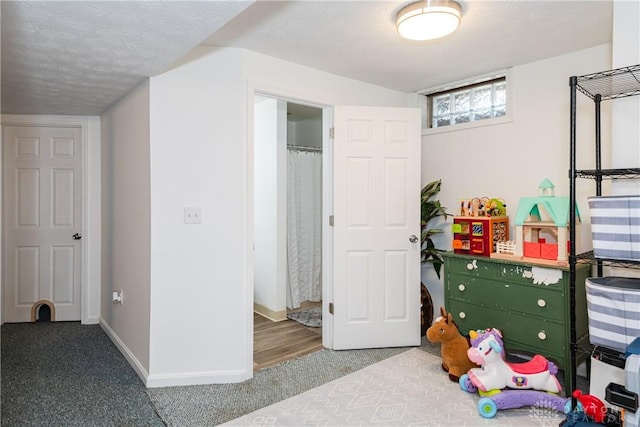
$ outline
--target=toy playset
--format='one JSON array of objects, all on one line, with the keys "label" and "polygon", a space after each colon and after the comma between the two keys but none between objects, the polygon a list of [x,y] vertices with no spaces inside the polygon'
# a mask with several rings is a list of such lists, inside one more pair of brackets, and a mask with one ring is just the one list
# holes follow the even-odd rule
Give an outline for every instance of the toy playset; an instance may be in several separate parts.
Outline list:
[{"label": "toy playset", "polygon": [[[568,197],[555,197],[554,192],[554,185],[546,178],[539,184],[539,197],[524,197],[520,199],[515,218],[515,241],[496,248],[496,252],[490,256],[497,258],[514,259],[552,265],[568,265],[569,241],[569,219],[570,209]],[[576,223],[580,223],[580,217],[577,205],[575,205]],[[576,239],[580,234],[576,229]]]},{"label": "toy playset", "polygon": [[496,251],[496,243],[509,240],[509,220],[506,214],[506,205],[502,199],[481,197],[465,200],[460,202],[460,216],[454,216],[454,222],[452,227],[453,235],[453,248],[455,253],[468,254],[487,256]]},{"label": "toy playset", "polygon": [[[589,329],[592,343],[616,349],[627,346],[624,369],[624,382],[607,375],[600,387],[605,393],[604,397],[575,390],[572,399],[561,395],[562,387],[556,376],[559,367],[540,354],[523,363],[507,363],[501,332],[497,329],[470,331],[470,342],[461,336],[450,315],[441,309],[442,315],[426,333],[430,342],[442,342],[442,366],[453,382],[457,378],[462,391],[481,394],[476,408],[482,417],[492,418],[498,410],[532,406],[563,412],[567,415],[562,427],[601,425],[612,427],[640,427],[640,328],[637,320],[627,318],[627,312],[637,312],[639,284],[625,285],[623,280],[639,280],[623,278],[591,278],[585,281],[589,306]],[[505,204],[501,199],[475,198],[461,201],[459,213],[454,219],[452,227],[454,253],[488,257],[556,266],[569,266],[570,245],[575,245],[576,253],[580,251],[580,214],[577,204],[571,205],[569,197],[555,197],[553,184],[546,178],[538,186],[538,197],[521,197],[514,220],[513,241],[509,237],[509,221]],[[631,209],[640,206],[640,196],[625,197],[590,198],[595,256],[625,260],[640,260],[640,245],[633,246],[633,238],[639,234],[629,230],[630,218],[638,218],[637,212],[628,213]],[[621,216],[629,220],[616,230],[607,225],[611,217],[616,218]],[[603,314],[612,308],[616,309],[614,318],[604,321]],[[575,230],[570,230],[570,217],[575,215]],[[628,305],[621,307],[616,306],[618,299]],[[575,234],[575,241],[569,241],[570,234]],[[608,233],[614,235],[610,244]],[[447,334],[456,339],[449,342]],[[461,358],[466,346],[466,358]],[[592,378],[592,386],[599,383]],[[449,347],[454,341],[458,347]],[[591,368],[592,377],[594,372],[594,363]]]}]

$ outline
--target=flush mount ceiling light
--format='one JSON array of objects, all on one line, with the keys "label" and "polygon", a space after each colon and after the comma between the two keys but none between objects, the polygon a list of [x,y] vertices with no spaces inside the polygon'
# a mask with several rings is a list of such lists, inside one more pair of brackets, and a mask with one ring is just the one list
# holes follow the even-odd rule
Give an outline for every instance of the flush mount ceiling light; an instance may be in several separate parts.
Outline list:
[{"label": "flush mount ceiling light", "polygon": [[460,20],[462,8],[458,2],[450,0],[426,0],[412,3],[404,7],[398,12],[396,22],[398,33],[403,37],[412,40],[429,40],[443,37],[451,33],[458,27]]}]

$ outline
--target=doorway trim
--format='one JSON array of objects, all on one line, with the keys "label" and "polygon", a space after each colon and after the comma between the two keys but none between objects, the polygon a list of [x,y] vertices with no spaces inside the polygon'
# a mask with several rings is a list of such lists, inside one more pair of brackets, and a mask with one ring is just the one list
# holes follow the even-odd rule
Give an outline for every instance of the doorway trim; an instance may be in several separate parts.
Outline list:
[{"label": "doorway trim", "polygon": [[[101,179],[100,161],[101,157],[100,136],[100,116],[65,116],[43,115],[0,115],[0,139],[4,145],[4,126],[56,127],[77,127],[81,128],[83,153],[82,161],[83,175],[82,187],[83,211],[83,241],[81,259],[82,266],[81,289],[81,324],[98,324],[100,316],[101,273],[100,269],[101,253]],[[0,265],[0,279],[1,283],[0,302],[1,311],[4,304],[4,272]],[[1,235],[0,256],[4,265],[4,235]],[[5,185],[2,181],[3,169],[0,155],[0,186]],[[2,204],[3,196],[0,200],[0,208],[4,219],[4,211],[6,207]],[[4,312],[0,311],[0,322],[4,324]]]},{"label": "doorway trim", "polygon": [[322,162],[322,299],[323,322],[322,327],[322,345],[327,348],[332,348],[333,332],[333,322],[328,310],[328,304],[332,301],[333,289],[332,263],[333,255],[333,240],[332,229],[329,225],[329,217],[333,211],[333,158],[332,141],[330,137],[330,130],[333,125],[333,106],[307,98],[302,98],[285,92],[279,89],[269,89],[262,86],[248,82],[247,93],[247,226],[248,233],[247,246],[247,268],[248,272],[246,308],[248,316],[246,334],[246,345],[247,351],[246,358],[248,367],[253,366],[253,347],[254,267],[253,247],[254,237],[254,106],[255,96],[263,96],[297,104],[305,105],[322,110],[322,147],[323,151]]}]

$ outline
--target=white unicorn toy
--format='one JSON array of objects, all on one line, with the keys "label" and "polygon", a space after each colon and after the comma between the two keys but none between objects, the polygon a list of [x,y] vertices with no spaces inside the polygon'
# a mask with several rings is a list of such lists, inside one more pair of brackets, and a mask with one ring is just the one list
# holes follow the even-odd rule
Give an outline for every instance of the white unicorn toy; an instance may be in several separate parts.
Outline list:
[{"label": "white unicorn toy", "polygon": [[547,360],[544,356],[536,355],[529,361],[522,363],[509,363],[504,360],[504,349],[501,332],[497,329],[485,329],[487,330],[470,331],[471,345],[467,352],[469,360],[481,366],[480,368],[473,368],[468,371],[468,380],[483,393],[492,390],[508,388],[513,389],[529,389],[558,393],[563,389],[556,377],[558,369],[554,363]]}]

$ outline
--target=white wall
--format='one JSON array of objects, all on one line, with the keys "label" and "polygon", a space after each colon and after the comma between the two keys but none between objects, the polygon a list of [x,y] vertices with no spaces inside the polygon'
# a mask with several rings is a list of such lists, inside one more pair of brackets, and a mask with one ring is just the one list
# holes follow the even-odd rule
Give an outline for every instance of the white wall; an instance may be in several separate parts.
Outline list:
[{"label": "white wall", "polygon": [[[254,91],[322,105],[374,105],[407,106],[412,98],[405,94],[350,80],[243,50],[201,48],[189,62],[150,80],[151,270],[151,305],[149,386],[172,385],[243,380],[252,376],[252,293],[253,191],[253,155],[252,150]],[[556,195],[568,195],[568,77],[608,68],[610,64],[610,45],[594,48],[513,68],[515,118],[510,123],[423,136],[423,183],[439,178],[443,179],[442,202],[452,210],[460,198],[478,195],[489,195],[504,198],[513,213],[521,196],[537,195],[537,185],[546,177],[556,184]],[[184,206],[202,207],[202,224],[186,226],[183,222]],[[579,122],[578,135],[587,138],[594,132],[592,122]],[[579,101],[579,115],[588,115],[593,111],[589,100]],[[450,248],[449,232],[440,246]],[[585,149],[585,162],[593,150]]]},{"label": "white wall", "polygon": [[290,129],[293,128],[294,132],[294,137],[289,139],[289,143],[298,146],[322,148],[322,119],[320,115],[318,118],[313,118],[301,120],[289,124]]},{"label": "white wall", "polygon": [[[245,365],[247,340],[242,333],[248,326],[247,305],[254,299],[246,291],[246,283],[253,274],[247,267],[249,252],[246,226],[249,213],[246,157],[247,141],[246,85],[241,76],[242,56],[230,51],[222,51],[215,55],[215,59],[201,58],[151,79],[151,176],[152,210],[151,223],[152,237],[151,354],[149,386],[231,380],[251,376]],[[184,225],[182,214],[184,206],[196,206],[202,208],[202,224]]]},{"label": "white wall", "polygon": [[85,137],[86,145],[83,151],[85,164],[83,175],[83,197],[85,205],[83,215],[85,235],[83,235],[83,256],[85,260],[83,275],[83,295],[82,324],[98,324],[101,316],[101,254],[102,248],[101,231],[102,223],[101,214],[102,204],[101,181],[101,125],[100,118],[96,116],[82,117],[86,133]]},{"label": "white wall", "polygon": [[[512,98],[513,120],[508,123],[445,132],[422,135],[422,184],[442,178],[442,188],[439,199],[451,214],[456,213],[460,199],[485,196],[502,198],[506,201],[509,215],[514,216],[520,197],[537,196],[539,183],[546,177],[554,183],[556,196],[568,196],[569,142],[569,77],[610,69],[611,45],[603,45],[596,47],[516,67],[512,71]],[[585,143],[580,145],[578,168],[592,168],[593,161],[593,101],[581,95],[578,100],[578,139]],[[436,278],[431,266],[423,267],[423,281],[431,293],[436,313],[444,303],[443,282]],[[586,198],[593,190],[589,185],[579,187],[577,197],[582,218],[582,243],[590,245],[589,216]],[[442,227],[447,232],[434,240],[437,247],[451,250],[451,236],[451,219]],[[603,120],[603,135],[608,135],[610,131],[608,120]],[[603,104],[603,118],[608,116],[607,107]],[[511,223],[511,234],[515,230]]]},{"label": "white wall", "polygon": [[260,313],[274,320],[286,319],[286,211],[287,206],[286,167],[286,102],[272,98],[258,97],[254,106],[254,221],[254,303],[261,306],[256,308]]},{"label": "white wall", "polygon": [[[112,107],[101,116],[102,167],[102,285],[101,324],[107,333],[121,349],[139,375],[144,379],[149,371],[149,327],[150,279],[150,204],[149,119],[149,81],[147,80]],[[120,288],[123,292],[123,304],[113,305],[111,291]]]},{"label": "white wall", "polygon": [[[151,79],[151,295],[151,349],[149,386],[238,381],[252,376],[252,309],[253,175],[253,155],[252,150],[254,90],[286,98],[311,101],[319,105],[341,104],[407,106],[410,98],[405,94],[329,74],[255,53],[236,49],[198,48],[186,63]],[[198,206],[202,208],[202,224],[188,227],[181,222],[183,206]]]},{"label": "white wall", "polygon": [[[640,167],[640,102],[640,96],[636,96],[609,101],[612,105],[612,168]],[[616,1],[613,6],[614,12],[612,68],[618,68],[640,64],[640,2],[635,1]],[[612,194],[624,195],[629,194],[640,195],[640,180],[625,180],[612,183]]]}]

